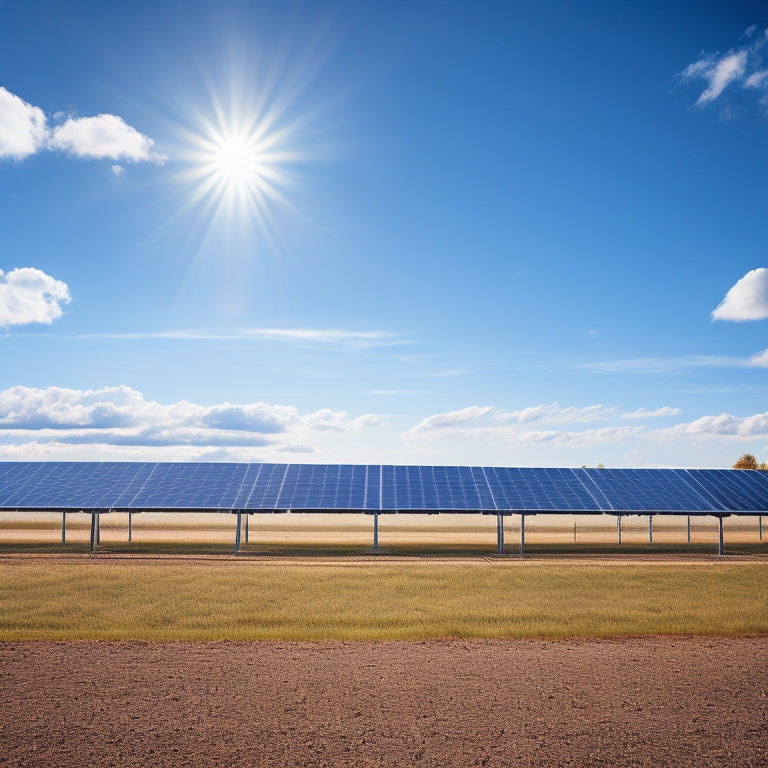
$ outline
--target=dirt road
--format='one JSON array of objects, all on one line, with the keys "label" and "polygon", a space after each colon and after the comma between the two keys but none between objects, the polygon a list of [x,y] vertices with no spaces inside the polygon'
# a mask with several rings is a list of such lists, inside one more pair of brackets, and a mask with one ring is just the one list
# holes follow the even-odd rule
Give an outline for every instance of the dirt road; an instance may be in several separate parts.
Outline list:
[{"label": "dirt road", "polygon": [[609,641],[434,641],[419,643],[167,643],[101,642],[0,644],[0,766],[438,766],[738,766],[768,766],[768,638],[647,638]]}]

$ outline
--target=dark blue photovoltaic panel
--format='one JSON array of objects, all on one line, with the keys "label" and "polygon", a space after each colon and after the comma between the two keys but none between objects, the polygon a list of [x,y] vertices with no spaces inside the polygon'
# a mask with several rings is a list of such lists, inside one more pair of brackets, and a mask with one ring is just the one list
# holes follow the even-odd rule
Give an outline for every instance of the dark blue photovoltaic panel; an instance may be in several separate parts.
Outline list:
[{"label": "dark blue photovoltaic panel", "polygon": [[678,473],[688,477],[691,484],[701,488],[703,492],[715,499],[723,510],[758,513],[768,511],[768,473],[762,471],[746,470],[682,470]]},{"label": "dark blue photovoltaic panel", "polygon": [[122,505],[130,505],[138,492],[142,489],[144,485],[152,474],[157,465],[154,463],[143,463],[138,465],[124,464],[121,466],[128,467],[135,466],[138,470],[130,480],[126,477],[126,482],[123,489],[120,494],[116,495],[111,505],[111,508],[118,508]]},{"label": "dark blue photovoltaic panel", "polygon": [[432,511],[630,513],[768,514],[768,472],[727,470],[643,470],[374,465],[86,462],[0,462],[0,509],[64,510],[258,510],[428,512]]},{"label": "dark blue photovoltaic panel", "polygon": [[46,462],[17,465],[16,471],[5,475],[0,496],[0,506],[7,508],[28,509],[110,509],[117,497],[124,492],[146,467],[140,463],[95,462],[91,463],[67,462]]},{"label": "dark blue photovoltaic panel", "polygon": [[245,509],[249,499],[258,480],[259,474],[261,470],[265,465],[259,464],[246,464],[246,469],[235,497],[234,506],[235,509]]},{"label": "dark blue photovoltaic panel", "polygon": [[13,482],[13,477],[19,473],[23,473],[25,469],[29,464],[25,462],[0,462],[0,498],[2,498],[2,493],[5,483],[5,479],[7,476],[9,482]]},{"label": "dark blue photovoltaic panel", "polygon": [[576,511],[587,512],[597,512],[601,510],[600,506],[570,469],[519,468],[485,468],[484,472],[498,509],[522,511],[539,511],[562,512]]},{"label": "dark blue photovoltaic panel", "polygon": [[259,464],[254,466],[259,467],[254,479],[254,484],[248,495],[244,505],[238,505],[242,508],[250,510],[279,510],[283,509],[278,505],[278,500],[288,466],[283,464]]},{"label": "dark blue photovoltaic panel", "polygon": [[379,509],[393,511],[398,509],[396,498],[395,489],[395,467],[391,465],[383,465],[380,469],[380,496]]},{"label": "dark blue photovoltaic panel", "polygon": [[241,489],[242,480],[248,465],[244,464],[206,463],[158,463],[130,504],[131,508],[149,510],[153,509],[180,510],[188,509],[213,510],[232,509]]},{"label": "dark blue photovoltaic panel", "polygon": [[31,474],[34,470],[34,466],[27,462],[2,462],[0,465],[0,506],[4,497],[4,489],[8,486],[12,486],[16,483],[23,482],[23,478]]},{"label": "dark blue photovoltaic panel", "polygon": [[664,510],[671,512],[700,512],[713,510],[712,502],[690,485],[681,482],[671,470],[596,469],[582,470],[600,491],[610,504],[610,511],[623,512],[653,512]]}]

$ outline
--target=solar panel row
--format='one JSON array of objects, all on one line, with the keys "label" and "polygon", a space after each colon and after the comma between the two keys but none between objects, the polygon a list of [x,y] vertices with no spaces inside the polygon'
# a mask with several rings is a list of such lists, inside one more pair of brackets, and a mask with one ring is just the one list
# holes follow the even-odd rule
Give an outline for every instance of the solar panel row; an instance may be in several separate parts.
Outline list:
[{"label": "solar panel row", "polygon": [[279,510],[312,511],[516,512],[629,513],[765,513],[768,508],[768,472],[733,470],[591,469],[369,465],[342,465],[246,463],[0,462],[0,509],[54,510],[135,510],[264,511]]}]

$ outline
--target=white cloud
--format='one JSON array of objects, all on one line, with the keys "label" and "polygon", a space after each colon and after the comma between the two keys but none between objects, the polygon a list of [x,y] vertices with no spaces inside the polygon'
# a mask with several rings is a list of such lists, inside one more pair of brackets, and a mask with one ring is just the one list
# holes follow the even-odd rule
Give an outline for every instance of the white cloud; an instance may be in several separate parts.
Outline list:
[{"label": "white cloud", "polygon": [[503,413],[499,412],[498,417],[501,422],[507,423],[511,422],[522,423],[541,420],[561,422],[589,422],[604,419],[613,414],[613,409],[607,408],[601,404],[579,408],[571,406],[567,407],[562,407],[555,403],[551,403]]},{"label": "white cloud", "polygon": [[135,162],[144,161],[163,162],[168,158],[152,151],[153,141],[125,123],[121,117],[109,114],[102,114],[94,117],[69,118],[62,124],[52,129],[49,143],[52,148],[59,149],[80,157],[103,159],[124,160]]},{"label": "white cloud", "polygon": [[42,110],[27,103],[19,97],[0,86],[0,157],[10,157],[16,159],[21,159],[35,153],[44,146],[47,136],[46,119]]},{"label": "white cloud", "polygon": [[706,355],[691,355],[682,357],[668,358],[636,358],[580,364],[576,367],[594,373],[642,373],[646,374],[665,373],[693,368],[741,368],[751,365],[748,359],[734,357]]},{"label": "white cloud", "polygon": [[687,68],[683,74],[687,79],[702,78],[708,81],[709,85],[699,96],[697,104],[704,105],[709,103],[721,95],[723,91],[730,83],[741,78],[744,73],[746,66],[747,55],[744,50],[737,53],[730,53],[720,58],[716,57],[709,57],[705,59],[701,59]]},{"label": "white cloud", "polygon": [[[0,86],[0,158],[7,157],[22,159],[45,149],[65,151],[76,157],[119,160],[134,162],[147,161],[162,163],[168,158],[153,150],[154,142],[116,115],[104,114],[92,117],[68,117],[62,123],[49,127],[45,113],[40,108],[29,104],[19,97]],[[112,173],[119,177],[124,169],[118,165],[112,165]],[[54,121],[61,119],[61,115],[57,113],[54,117]]]},{"label": "white cloud", "polygon": [[768,318],[768,268],[763,268],[752,269],[732,287],[718,306],[712,313],[712,318],[716,320],[727,320],[736,321],[759,320]]},{"label": "white cloud", "polygon": [[760,71],[754,73],[747,78],[745,82],[745,87],[750,88],[761,88],[768,84],[768,69]]},{"label": "white cloud", "polygon": [[768,32],[755,37],[755,31],[751,27],[742,39],[750,39],[749,43],[725,54],[715,53],[702,53],[699,58],[680,73],[679,77],[684,83],[703,79],[707,85],[697,99],[697,104],[704,106],[711,103],[720,97],[728,86],[733,84],[752,89],[761,89],[768,85],[768,71],[765,66],[768,46]]},{"label": "white cloud", "polygon": [[768,348],[760,353],[753,355],[749,360],[749,365],[755,367],[759,367],[768,368]]},{"label": "white cloud", "polygon": [[378,423],[379,418],[371,413],[351,419],[346,412],[325,409],[302,415],[295,406],[272,405],[264,403],[240,404],[224,403],[208,406],[183,401],[166,405],[146,400],[140,392],[125,386],[107,387],[96,390],[79,390],[56,387],[41,389],[18,386],[0,392],[0,441],[14,443],[51,441],[64,445],[91,445],[100,444],[135,447],[266,447],[293,452],[307,448],[318,435],[328,432],[351,433]]},{"label": "white cloud", "polygon": [[342,342],[346,343],[355,342],[379,342],[393,339],[393,334],[385,331],[350,331],[330,329],[288,329],[266,328],[247,329],[244,333],[249,336],[266,339],[323,342]]},{"label": "white cloud", "polygon": [[459,410],[434,415],[424,419],[410,431],[411,435],[449,428],[460,427],[472,422],[476,422],[494,410],[491,406],[470,406]]},{"label": "white cloud", "polygon": [[622,442],[639,436],[644,433],[644,427],[619,425],[579,431],[565,430],[532,431],[515,436],[516,440],[523,443],[534,442],[550,442],[565,446],[584,446],[593,444]]},{"label": "white cloud", "polygon": [[355,331],[320,329],[288,329],[250,328],[228,332],[206,332],[184,329],[137,333],[96,333],[80,334],[76,338],[87,339],[99,338],[132,340],[155,339],[162,339],[186,341],[232,341],[255,340],[297,342],[343,346],[359,349],[380,346],[402,345],[413,343],[399,338],[393,333],[386,331]]},{"label": "white cloud", "polygon": [[744,417],[738,417],[725,413],[715,416],[705,416],[688,423],[678,425],[668,430],[674,434],[685,434],[711,436],[728,436],[751,437],[768,435],[768,412]]},{"label": "white cloud", "polygon": [[65,283],[54,278],[35,268],[26,267],[14,269],[5,274],[0,269],[0,328],[6,328],[34,323],[49,324],[62,315],[62,305],[70,301],[69,289]]},{"label": "white cloud", "polygon": [[655,418],[659,417],[675,415],[679,413],[680,409],[667,406],[664,406],[654,410],[647,410],[641,407],[632,412],[622,414],[622,418],[633,419]]},{"label": "white cloud", "polygon": [[[426,418],[403,435],[408,441],[422,444],[470,441],[475,445],[492,444],[503,446],[547,445],[565,449],[640,441],[658,446],[673,439],[728,438],[734,437],[744,440],[768,435],[768,412],[740,418],[725,413],[719,416],[703,416],[693,421],[653,430],[632,421],[678,415],[681,409],[665,406],[652,410],[641,408],[619,415],[617,410],[600,405],[577,408],[563,408],[554,403],[505,413],[497,409],[475,406]],[[580,429],[559,427],[558,423],[581,423],[611,419],[613,423],[603,426]]]},{"label": "white cloud", "polygon": [[[507,412],[490,406],[471,406],[458,410],[430,416],[422,420],[405,435],[409,438],[424,438],[434,434],[491,435],[508,439],[518,439],[522,433],[512,425],[523,425],[533,422],[558,423],[585,423],[603,420],[615,414],[615,409],[609,408],[600,404],[578,408],[573,406],[561,407],[556,402]],[[535,433],[527,432],[529,436]]]},{"label": "white cloud", "polygon": [[[353,417],[341,410],[324,409],[302,413],[295,406],[263,403],[223,403],[204,405],[190,402],[160,403],[146,399],[141,392],[124,385],[87,390],[52,387],[39,389],[19,386],[0,392],[0,458],[8,460],[287,461],[524,466],[568,466],[595,465],[599,460],[611,466],[729,466],[745,450],[764,457],[768,444],[768,412],[740,417],[725,413],[718,416],[704,415],[686,423],[655,429],[633,420],[634,414],[673,415],[667,406],[653,410],[641,408],[622,416],[619,411],[601,405],[569,409],[551,404],[506,412],[486,406],[473,406],[423,419],[421,431],[408,430],[401,417],[382,418],[371,413]],[[590,413],[597,423],[581,425],[577,419]],[[528,420],[531,413],[550,415]]]}]

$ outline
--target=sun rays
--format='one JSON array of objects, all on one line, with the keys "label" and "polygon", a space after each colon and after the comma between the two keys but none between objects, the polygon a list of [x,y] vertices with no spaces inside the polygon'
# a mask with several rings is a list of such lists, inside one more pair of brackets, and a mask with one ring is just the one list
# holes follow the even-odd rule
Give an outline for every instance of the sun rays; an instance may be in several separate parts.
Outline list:
[{"label": "sun rays", "polygon": [[215,107],[213,118],[198,116],[198,130],[187,132],[187,147],[184,153],[186,168],[182,179],[187,186],[190,205],[204,209],[203,217],[211,227],[224,217],[229,225],[234,221],[246,226],[251,225],[270,237],[274,234],[275,214],[278,208],[292,208],[286,191],[298,183],[291,166],[305,158],[307,151],[301,147],[301,138],[295,121],[279,124],[280,114],[260,114],[256,111],[247,117],[241,116],[241,109]]}]

